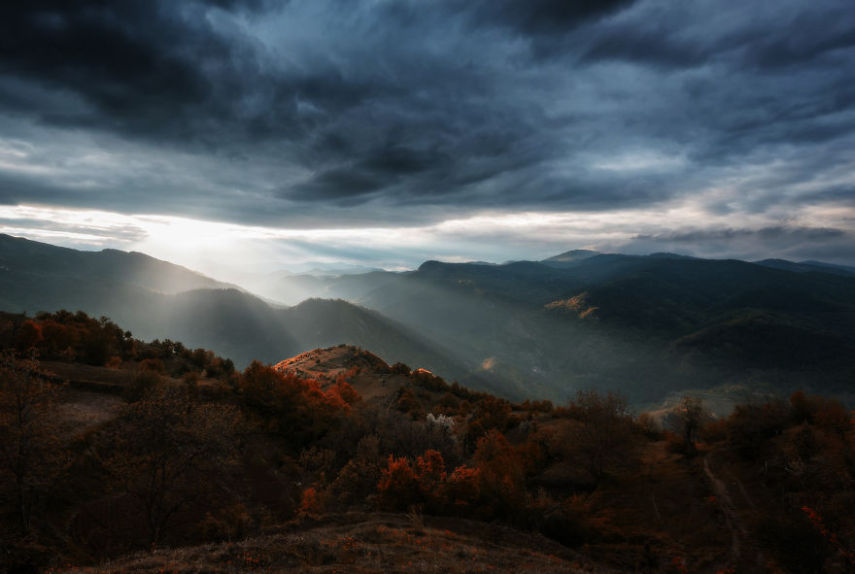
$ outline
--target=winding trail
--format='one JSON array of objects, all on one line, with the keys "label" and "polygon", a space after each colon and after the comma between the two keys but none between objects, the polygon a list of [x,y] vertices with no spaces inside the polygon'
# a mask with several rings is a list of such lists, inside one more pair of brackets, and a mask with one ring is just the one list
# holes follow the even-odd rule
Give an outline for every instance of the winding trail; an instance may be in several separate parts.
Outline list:
[{"label": "winding trail", "polygon": [[729,563],[735,567],[740,561],[743,543],[748,535],[748,532],[741,520],[725,483],[712,472],[710,465],[711,452],[704,457],[704,472],[709,479],[717,500],[724,515],[728,529],[731,531],[732,538]]}]

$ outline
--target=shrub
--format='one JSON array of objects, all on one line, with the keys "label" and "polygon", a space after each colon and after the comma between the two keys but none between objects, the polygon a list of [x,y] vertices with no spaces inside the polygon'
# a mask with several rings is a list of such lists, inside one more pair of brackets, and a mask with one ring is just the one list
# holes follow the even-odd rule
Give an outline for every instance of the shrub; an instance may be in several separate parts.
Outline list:
[{"label": "shrub", "polygon": [[123,393],[123,398],[130,403],[140,401],[154,389],[160,385],[161,381],[161,377],[157,372],[149,370],[144,370],[135,377],[131,384],[126,387]]}]

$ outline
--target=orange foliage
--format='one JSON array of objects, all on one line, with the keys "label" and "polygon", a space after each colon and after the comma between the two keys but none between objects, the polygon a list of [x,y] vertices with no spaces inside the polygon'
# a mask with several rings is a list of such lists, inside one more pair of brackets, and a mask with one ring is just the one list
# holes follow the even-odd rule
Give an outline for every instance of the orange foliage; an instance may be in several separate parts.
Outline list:
[{"label": "orange foliage", "polygon": [[444,487],[444,497],[453,512],[464,510],[474,505],[480,499],[480,469],[468,467],[464,465],[456,468],[451,474],[446,477]]},{"label": "orange foliage", "polygon": [[245,405],[261,416],[270,431],[277,432],[298,446],[322,436],[341,422],[341,416],[350,410],[350,401],[358,401],[358,395],[348,384],[337,385],[326,391],[322,390],[318,381],[309,379],[301,379],[292,374],[284,374],[255,360],[244,372],[239,380],[239,388]]},{"label": "orange foliage", "polygon": [[418,503],[420,498],[420,491],[415,472],[410,462],[405,458],[397,458],[390,456],[386,468],[382,470],[382,475],[378,485],[378,492],[381,505],[391,509],[406,509],[409,505]]},{"label": "orange foliage", "polygon": [[525,489],[522,462],[520,458],[502,433],[497,430],[493,429],[478,441],[474,459],[480,472],[479,489],[489,503],[489,507],[484,509],[488,514],[509,517],[521,509],[524,504],[525,496]]},{"label": "orange foliage", "polygon": [[322,506],[320,497],[316,489],[311,486],[303,491],[300,504],[297,513],[301,517],[314,517],[320,515],[322,511]]},{"label": "orange foliage", "polygon": [[403,510],[415,505],[420,505],[426,512],[460,514],[467,513],[476,508],[481,501],[482,481],[481,469],[464,466],[457,467],[450,475],[446,472],[444,459],[439,451],[429,450],[412,463],[406,458],[389,457],[387,465],[378,484],[379,501],[383,507],[396,510]]},{"label": "orange foliage", "polygon": [[440,486],[445,479],[446,475],[445,468],[445,463],[441,453],[435,450],[427,450],[424,455],[418,457],[416,462],[415,473],[421,491],[424,497],[428,498],[435,496]]},{"label": "orange foliage", "polygon": [[348,405],[352,405],[361,400],[361,398],[357,391],[346,381],[338,381],[331,391],[338,395],[341,400]]}]

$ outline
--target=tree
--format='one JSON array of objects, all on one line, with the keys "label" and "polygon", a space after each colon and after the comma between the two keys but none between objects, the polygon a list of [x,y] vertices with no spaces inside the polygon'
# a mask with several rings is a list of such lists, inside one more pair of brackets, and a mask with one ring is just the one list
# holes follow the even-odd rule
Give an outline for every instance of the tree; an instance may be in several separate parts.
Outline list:
[{"label": "tree", "polygon": [[358,395],[342,386],[334,386],[326,391],[322,390],[318,381],[299,378],[292,374],[283,374],[270,367],[255,361],[248,366],[240,377],[239,388],[243,402],[251,413],[257,416],[270,432],[278,434],[296,450],[325,435],[339,424],[343,415],[350,411],[350,406],[339,392],[344,392],[349,400],[356,400]]},{"label": "tree", "polygon": [[57,387],[48,381],[35,360],[19,360],[8,352],[0,356],[0,486],[0,495],[9,506],[13,507],[22,533],[30,533],[34,512],[65,466],[59,427],[54,411],[57,394]]},{"label": "tree", "polygon": [[105,439],[105,465],[123,490],[135,500],[144,516],[150,544],[157,545],[161,540],[167,527],[176,514],[192,504],[205,499],[230,460],[235,447],[235,438],[240,422],[238,410],[229,405],[199,403],[191,399],[183,388],[164,385],[153,390],[142,400],[128,405],[115,426]]},{"label": "tree", "polygon": [[686,453],[694,453],[696,449],[695,443],[698,437],[704,416],[704,411],[701,399],[689,396],[683,396],[678,411],[678,419]]},{"label": "tree", "polygon": [[386,468],[382,470],[381,477],[378,483],[378,491],[381,505],[393,509],[405,509],[413,505],[419,505],[429,512],[439,512],[445,504],[443,492],[447,476],[445,468],[445,462],[440,452],[433,450],[427,450],[412,463],[406,458],[396,458],[390,455]]},{"label": "tree", "polygon": [[382,472],[381,478],[378,484],[379,499],[381,506],[394,510],[401,510],[420,502],[420,493],[416,474],[409,460],[403,457],[397,458],[390,455],[386,467]]},{"label": "tree", "polygon": [[338,504],[344,508],[355,501],[364,501],[376,491],[379,480],[380,482],[382,460],[379,449],[380,441],[376,435],[367,435],[360,439],[356,448],[356,454],[345,465],[341,470],[331,486],[331,492]]},{"label": "tree", "polygon": [[506,518],[514,517],[523,507],[525,499],[525,488],[522,461],[504,435],[496,429],[491,429],[487,434],[479,439],[473,458],[478,471],[479,490],[487,506],[484,510],[491,515]]},{"label": "tree", "polygon": [[727,419],[727,441],[743,458],[755,460],[769,445],[769,440],[778,435],[791,423],[791,411],[789,405],[780,400],[774,400],[761,404],[748,404],[736,406]]},{"label": "tree", "polygon": [[631,415],[624,398],[614,393],[602,395],[592,391],[579,391],[567,410],[569,417],[573,420],[557,433],[555,444],[560,455],[570,459],[579,460],[595,482],[599,482],[611,471],[630,460],[636,445]]},{"label": "tree", "polygon": [[28,320],[23,322],[17,330],[16,339],[16,346],[19,352],[26,353],[37,346],[43,339],[43,335],[41,327],[38,323],[32,320]]}]

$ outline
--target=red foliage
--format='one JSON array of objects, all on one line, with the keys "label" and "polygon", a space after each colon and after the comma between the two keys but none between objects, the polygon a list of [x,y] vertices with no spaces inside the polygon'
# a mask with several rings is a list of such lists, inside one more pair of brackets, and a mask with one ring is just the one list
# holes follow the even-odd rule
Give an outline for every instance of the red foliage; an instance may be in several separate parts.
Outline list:
[{"label": "red foliage", "polygon": [[394,510],[404,510],[414,505],[419,505],[427,512],[436,513],[469,514],[478,508],[482,500],[482,474],[480,469],[463,466],[457,467],[450,475],[446,472],[444,459],[438,451],[428,450],[413,463],[405,458],[389,457],[387,465],[378,484],[379,499],[381,506]]},{"label": "red foliage", "polygon": [[455,513],[468,509],[475,505],[480,498],[480,469],[468,467],[464,465],[456,468],[451,474],[446,477],[444,488],[444,498],[451,510]]},{"label": "red foliage", "polygon": [[488,507],[483,509],[488,515],[495,516],[510,517],[519,511],[525,503],[525,488],[522,461],[513,448],[502,433],[494,429],[479,439],[474,457],[479,473],[479,488],[484,497],[488,501]]},{"label": "red foliage", "polygon": [[269,430],[278,432],[298,446],[322,436],[341,422],[342,416],[349,411],[351,405],[344,399],[357,400],[358,394],[349,391],[347,387],[337,385],[326,391],[322,390],[318,381],[309,379],[301,379],[292,374],[284,374],[255,360],[244,372],[239,381],[240,390],[245,404],[264,419]]},{"label": "red foliage", "polygon": [[346,381],[338,381],[330,391],[333,392],[345,403],[348,405],[352,405],[361,400],[359,393]]},{"label": "red foliage", "polygon": [[405,458],[397,458],[390,456],[386,468],[382,470],[382,475],[378,485],[380,504],[384,507],[392,509],[405,509],[412,504],[420,503],[420,491],[415,472],[410,462]]},{"label": "red foliage", "polygon": [[322,511],[322,506],[320,497],[316,489],[312,487],[310,487],[303,491],[300,504],[297,513],[301,517],[312,517],[320,515]]},{"label": "red foliage", "polygon": [[446,476],[445,467],[445,463],[441,453],[435,450],[427,450],[424,455],[418,457],[416,461],[415,472],[420,491],[425,499],[436,498],[439,489]]}]

